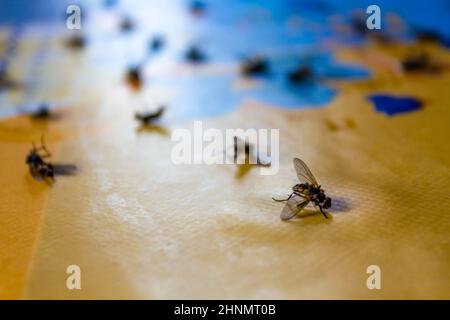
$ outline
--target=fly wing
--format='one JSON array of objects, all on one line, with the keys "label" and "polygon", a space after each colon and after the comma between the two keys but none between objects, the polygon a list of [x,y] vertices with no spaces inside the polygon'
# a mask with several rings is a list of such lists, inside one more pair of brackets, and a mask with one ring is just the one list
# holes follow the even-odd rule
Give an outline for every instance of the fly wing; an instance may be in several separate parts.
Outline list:
[{"label": "fly wing", "polygon": [[309,202],[309,200],[303,198],[295,194],[287,201],[287,202],[282,210],[280,217],[283,221],[289,220],[296,216]]},{"label": "fly wing", "polygon": [[318,184],[314,176],[311,172],[310,170],[305,163],[301,160],[295,157],[293,161],[294,165],[294,166],[297,176],[301,183],[302,182],[307,182],[315,186],[319,185]]}]

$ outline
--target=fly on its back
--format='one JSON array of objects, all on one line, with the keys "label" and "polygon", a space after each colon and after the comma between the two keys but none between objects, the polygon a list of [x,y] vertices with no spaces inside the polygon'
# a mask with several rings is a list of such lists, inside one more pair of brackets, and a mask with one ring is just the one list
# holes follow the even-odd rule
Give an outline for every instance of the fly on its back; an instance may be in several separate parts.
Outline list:
[{"label": "fly on its back", "polygon": [[35,180],[43,180],[50,184],[54,182],[54,168],[52,164],[46,162],[44,159],[50,157],[50,153],[47,149],[43,140],[43,137],[41,137],[41,145],[38,149],[33,142],[32,144],[33,148],[30,151],[26,158],[26,163],[29,167],[30,173]]},{"label": "fly on its back", "polygon": [[292,192],[288,198],[284,199],[277,199],[271,198],[275,201],[282,202],[287,202],[282,210],[280,217],[283,220],[288,220],[293,218],[311,202],[312,202],[314,206],[317,206],[326,219],[328,218],[323,209],[327,209],[331,207],[331,198],[326,196],[323,190],[306,164],[301,160],[295,157],[293,161],[296,173],[300,183],[292,187]]},{"label": "fly on its back", "polygon": [[51,186],[55,181],[55,175],[71,175],[75,174],[77,170],[77,166],[70,164],[53,164],[46,161],[51,155],[46,146],[44,142],[44,139],[42,135],[41,140],[41,146],[37,148],[33,141],[32,148],[26,157],[26,163],[29,167],[30,175],[36,180],[40,181],[44,181]]}]

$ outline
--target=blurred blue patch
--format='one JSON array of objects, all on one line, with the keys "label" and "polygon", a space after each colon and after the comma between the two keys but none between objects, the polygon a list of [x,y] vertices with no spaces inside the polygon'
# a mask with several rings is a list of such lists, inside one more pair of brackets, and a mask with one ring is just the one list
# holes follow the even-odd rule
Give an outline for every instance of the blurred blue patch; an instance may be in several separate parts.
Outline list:
[{"label": "blurred blue patch", "polygon": [[410,97],[402,97],[386,95],[381,94],[379,95],[375,95],[369,96],[369,100],[375,104],[375,109],[379,112],[385,113],[390,116],[395,115],[401,113],[405,113],[415,111],[420,109],[422,105],[422,102],[414,98]]},{"label": "blurred blue patch", "polygon": [[[68,4],[79,4],[82,8],[82,17],[89,21],[90,13],[96,10],[107,10],[120,16],[126,15],[133,19],[137,27],[126,37],[118,33],[102,33],[96,28],[98,21],[93,21],[91,30],[84,29],[85,35],[89,40],[89,53],[93,64],[110,62],[111,68],[125,68],[147,54],[149,37],[159,32],[166,36],[164,49],[151,59],[143,60],[150,64],[157,64],[159,59],[176,65],[181,63],[183,54],[188,46],[196,45],[208,55],[208,63],[219,65],[235,64],[244,58],[259,54],[267,58],[270,64],[270,72],[265,76],[259,77],[260,85],[253,88],[236,90],[232,87],[239,78],[239,74],[217,75],[205,75],[194,72],[189,75],[176,75],[155,79],[153,83],[160,83],[177,93],[171,107],[179,116],[188,117],[214,116],[230,112],[247,98],[275,106],[287,108],[315,107],[328,104],[338,92],[327,84],[327,80],[352,80],[370,77],[370,73],[361,66],[339,64],[335,61],[333,52],[324,52],[323,48],[329,41],[344,45],[348,43],[364,44],[365,36],[360,34],[347,36],[335,31],[330,22],[330,17],[338,18],[343,22],[348,22],[354,9],[363,11],[374,2],[369,0],[246,0],[202,0],[207,9],[202,15],[194,17],[189,9],[190,0],[175,0],[168,2],[153,0],[81,0],[77,1],[61,0],[0,0],[0,25],[24,25],[34,22],[65,27],[66,9]],[[448,23],[450,19],[450,5],[448,0],[436,0],[429,2],[418,0],[380,0],[375,3],[381,8],[384,28],[387,13],[396,13],[411,26],[437,31],[442,35],[443,43],[448,45],[450,34]],[[287,76],[293,69],[306,65],[312,70],[312,77],[306,81],[293,84],[288,81]],[[6,73],[8,63],[15,57],[2,56],[0,61],[5,61],[2,73]],[[158,19],[151,19],[152,24],[148,27],[148,15],[156,12]],[[400,39],[406,39],[412,35],[405,34]],[[389,113],[391,109],[378,111]]]},{"label": "blurred blue patch", "polygon": [[0,26],[5,24],[19,26],[31,23],[43,23],[48,24],[54,22],[64,22],[67,6],[70,4],[77,4],[77,1],[61,0],[36,0],[32,1],[26,0],[0,0]]},{"label": "blurred blue patch", "polygon": [[[315,107],[326,105],[333,99],[337,92],[326,84],[326,79],[341,79],[346,80],[366,78],[370,73],[359,67],[347,65],[337,65],[330,53],[324,53],[305,59],[291,57],[275,60],[270,63],[270,70],[267,75],[257,77],[258,84],[255,88],[234,90],[232,85],[242,77],[238,74],[230,75],[205,75],[193,74],[174,77],[170,76],[163,79],[155,79],[155,83],[174,88],[177,94],[171,104],[171,108],[176,111],[176,117],[185,118],[195,118],[207,116],[216,116],[230,112],[239,106],[243,100],[248,99],[272,105],[286,108]],[[313,70],[314,77],[306,81],[294,84],[289,82],[287,78],[287,72],[306,62]]]}]

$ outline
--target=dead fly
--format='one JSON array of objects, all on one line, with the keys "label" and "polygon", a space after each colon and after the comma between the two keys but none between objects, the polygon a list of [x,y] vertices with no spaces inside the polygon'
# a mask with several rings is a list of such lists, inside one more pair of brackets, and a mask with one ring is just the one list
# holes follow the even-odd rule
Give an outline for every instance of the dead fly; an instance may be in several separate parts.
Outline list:
[{"label": "dead fly", "polygon": [[41,145],[38,149],[35,145],[33,141],[32,145],[33,147],[30,151],[26,158],[26,163],[29,167],[30,173],[33,178],[39,181],[44,181],[50,184],[54,183],[55,181],[54,177],[57,175],[72,175],[76,173],[77,169],[76,165],[68,164],[56,164],[54,165],[43,160],[50,157],[51,155],[45,145],[42,136],[41,138]]},{"label": "dead fly", "polygon": [[47,149],[45,145],[42,136],[41,141],[41,146],[37,149],[33,141],[33,147],[30,151],[26,158],[26,163],[29,167],[30,173],[32,177],[39,181],[54,182],[54,169],[53,165],[44,161],[44,159],[50,157],[51,155]]},{"label": "dead fly", "polygon": [[234,143],[233,148],[234,146],[233,159],[235,164],[239,163],[238,162],[238,158],[239,150],[243,145],[245,152],[245,158],[244,164],[255,164],[261,166],[271,166],[271,159],[266,156],[259,154],[254,145],[249,143],[249,142],[234,135]]},{"label": "dead fly", "polygon": [[415,33],[415,35],[416,39],[422,42],[440,42],[442,38],[442,37],[439,33],[434,31],[435,30],[417,30]]},{"label": "dead fly", "polygon": [[196,46],[193,46],[189,47],[185,54],[185,59],[192,63],[201,63],[205,61],[206,59],[206,55],[201,49]]},{"label": "dead fly", "polygon": [[45,119],[49,119],[51,116],[52,115],[49,107],[47,104],[40,104],[37,109],[31,113],[30,112],[30,117],[33,119],[38,119],[40,120]]},{"label": "dead fly", "polygon": [[412,53],[405,57],[402,61],[402,66],[404,71],[409,72],[416,72],[420,71],[431,72],[437,72],[441,71],[442,67],[438,64],[434,63],[431,58],[427,53],[423,52],[415,52],[417,53]]},{"label": "dead fly", "polygon": [[426,54],[422,52],[423,53],[416,54],[412,54],[406,57],[402,62],[403,69],[406,71],[418,71],[427,69],[429,65],[429,56]]},{"label": "dead fly", "polygon": [[38,104],[35,104],[27,106],[24,107],[21,112],[27,115],[33,120],[39,121],[46,120],[55,120],[59,119],[60,115],[54,111],[52,111],[52,109],[48,103],[42,103]]},{"label": "dead fly", "polygon": [[149,49],[154,52],[158,51],[163,48],[163,47],[165,43],[164,37],[161,35],[156,35],[150,40],[149,45]]},{"label": "dead fly", "polygon": [[292,83],[297,83],[304,82],[311,79],[313,77],[313,73],[310,67],[308,66],[299,66],[299,67],[295,69],[288,73],[288,80]]},{"label": "dead fly", "polygon": [[317,182],[310,170],[304,162],[298,158],[294,158],[293,163],[297,176],[301,183],[292,187],[293,192],[291,194],[287,199],[277,199],[271,198],[275,201],[282,202],[287,201],[280,215],[281,220],[288,220],[294,217],[311,202],[316,206],[317,206],[326,219],[328,218],[323,209],[327,209],[331,207],[331,198],[327,197],[321,187]]},{"label": "dead fly", "polygon": [[242,74],[246,76],[257,75],[263,74],[267,72],[269,68],[267,59],[264,58],[259,56],[255,56],[255,57],[247,59],[247,60],[243,62],[240,69]]},{"label": "dead fly", "polygon": [[71,49],[78,50],[84,48],[86,44],[86,40],[84,36],[79,34],[69,37],[66,41],[66,46]]},{"label": "dead fly", "polygon": [[119,29],[123,32],[129,32],[133,30],[135,26],[134,21],[130,18],[132,17],[125,16],[123,17],[122,17],[119,23]]},{"label": "dead fly", "polygon": [[141,86],[142,80],[141,72],[141,68],[137,66],[138,67],[129,67],[126,74],[126,79],[129,84],[133,87],[135,88],[139,88]]},{"label": "dead fly", "polygon": [[136,120],[138,120],[140,121],[142,125],[148,125],[159,119],[163,114],[164,113],[166,108],[165,106],[161,106],[159,109],[154,112],[144,113],[136,113],[135,116]]}]

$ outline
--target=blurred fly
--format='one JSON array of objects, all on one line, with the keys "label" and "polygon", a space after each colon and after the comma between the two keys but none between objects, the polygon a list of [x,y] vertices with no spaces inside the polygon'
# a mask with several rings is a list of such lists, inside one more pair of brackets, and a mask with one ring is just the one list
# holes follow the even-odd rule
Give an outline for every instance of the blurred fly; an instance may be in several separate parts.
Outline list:
[{"label": "blurred fly", "polygon": [[43,137],[41,137],[41,146],[37,148],[33,141],[32,145],[33,147],[30,151],[26,158],[26,163],[29,167],[30,173],[33,178],[39,181],[44,181],[51,185],[51,184],[55,182],[55,175],[74,175],[77,170],[77,166],[70,164],[52,164],[45,161],[44,159],[49,158],[51,155],[44,143]]},{"label": "blurred fly", "polygon": [[291,195],[286,199],[277,199],[271,198],[275,201],[282,202],[286,202],[280,216],[281,220],[288,220],[294,217],[311,202],[312,202],[314,206],[317,206],[325,218],[328,218],[323,209],[327,209],[331,207],[331,198],[327,197],[324,191],[318,183],[311,171],[303,161],[297,158],[294,158],[293,163],[298,178],[301,183],[293,186]]},{"label": "blurred fly", "polygon": [[238,160],[239,149],[244,147],[245,153],[245,163],[254,164],[261,166],[270,166],[271,162],[270,158],[258,152],[256,146],[241,138],[236,136],[233,137],[234,142],[233,149],[233,155],[234,163],[237,164]]},{"label": "blurred fly", "polygon": [[44,159],[50,157],[51,155],[45,145],[42,136],[41,139],[41,145],[38,149],[35,145],[33,141],[32,145],[33,147],[30,151],[26,158],[26,163],[29,167],[30,173],[34,179],[41,181],[43,180],[50,183],[54,182],[54,168],[52,164],[46,162]]},{"label": "blurred fly", "polygon": [[246,76],[257,75],[261,75],[267,73],[269,69],[269,64],[267,60],[263,57],[259,56],[255,56],[255,57],[250,58],[243,62],[240,69],[242,74]]},{"label": "blurred fly", "polygon": [[164,113],[166,108],[165,106],[160,106],[159,109],[153,112],[145,113],[136,113],[135,116],[136,120],[140,121],[142,125],[148,125],[152,123],[161,118]]},{"label": "blurred fly", "polygon": [[40,104],[34,111],[30,113],[30,117],[33,119],[38,120],[42,120],[49,119],[52,117],[52,113],[49,106],[47,104],[43,103],[44,104]]}]

